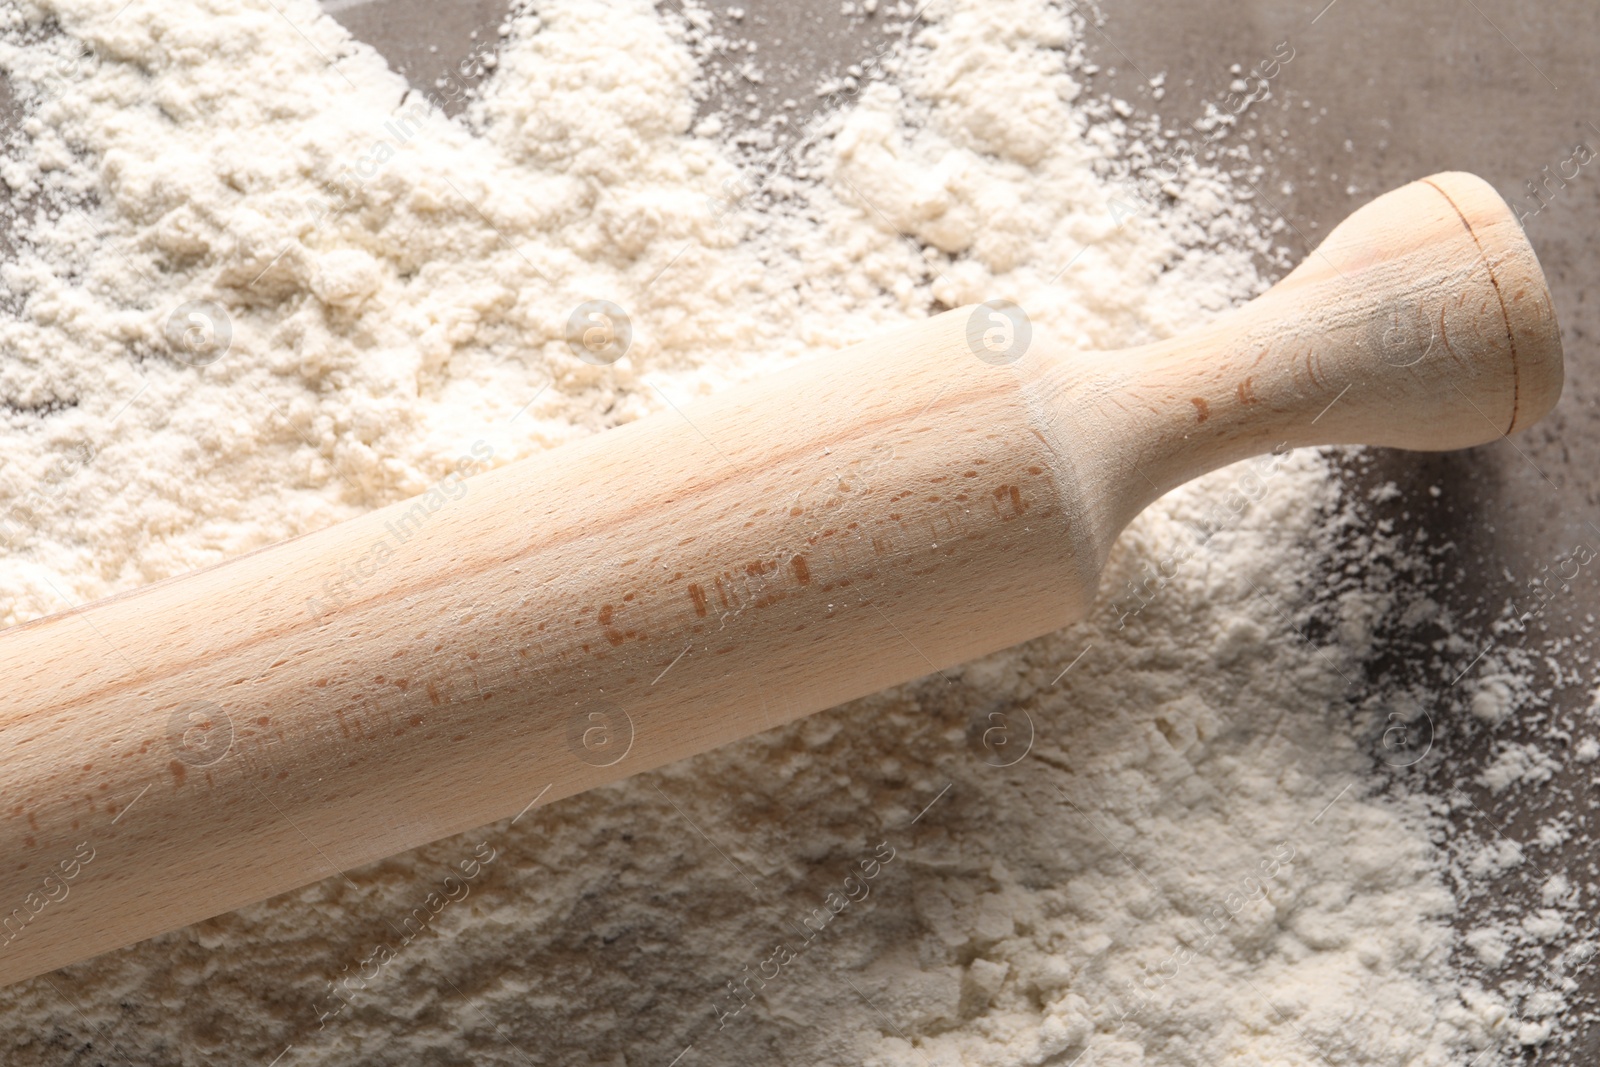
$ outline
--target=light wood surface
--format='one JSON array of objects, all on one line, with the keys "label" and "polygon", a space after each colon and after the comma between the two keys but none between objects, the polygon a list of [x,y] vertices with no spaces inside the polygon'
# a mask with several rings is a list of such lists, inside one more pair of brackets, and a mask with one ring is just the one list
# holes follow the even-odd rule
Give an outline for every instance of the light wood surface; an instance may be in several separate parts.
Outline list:
[{"label": "light wood surface", "polygon": [[[1001,312],[969,307],[527,461],[473,475],[456,498],[400,505],[180,578],[0,633],[0,791],[0,982],[14,981],[279,893],[352,867],[694,753],[1055,629],[1085,613],[1109,546],[1127,522],[1159,494],[1208,470],[1281,444],[1366,443],[1430,450],[1474,446],[1531,424],[1552,407],[1562,386],[1560,340],[1539,266],[1508,209],[1483,181],[1446,173],[1398,189],[1356,213],[1271,292],[1188,336],[1120,353],[1069,353],[1034,322],[1026,351],[1010,363]],[[349,572],[338,597],[323,586]]]}]

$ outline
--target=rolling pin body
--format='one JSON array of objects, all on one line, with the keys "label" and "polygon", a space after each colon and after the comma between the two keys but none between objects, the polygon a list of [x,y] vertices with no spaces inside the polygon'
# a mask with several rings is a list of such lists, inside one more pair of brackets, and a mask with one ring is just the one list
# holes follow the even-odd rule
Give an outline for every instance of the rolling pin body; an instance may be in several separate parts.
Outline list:
[{"label": "rolling pin body", "polygon": [[1125,352],[1073,354],[1037,331],[1015,361],[992,360],[983,340],[991,309],[963,309],[544,455],[466,478],[474,456],[442,492],[0,635],[0,752],[0,981],[13,981],[285,891],[360,864],[637,772],[1051,631],[1086,612],[1107,550],[1124,525],[1157,495],[1198,474],[1279,444],[1368,443],[1427,449],[1475,445],[1530,424],[1553,405],[1561,382],[1559,338],[1539,268],[1503,202],[1477,178],[1445,174],[1401,189],[1359,211],[1271,292],[1192,335]]}]

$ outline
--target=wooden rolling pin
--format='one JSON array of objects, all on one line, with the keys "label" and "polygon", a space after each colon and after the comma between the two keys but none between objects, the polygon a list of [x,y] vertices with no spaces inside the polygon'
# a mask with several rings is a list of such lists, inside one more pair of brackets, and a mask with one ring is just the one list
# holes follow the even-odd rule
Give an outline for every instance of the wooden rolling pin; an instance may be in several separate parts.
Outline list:
[{"label": "wooden rolling pin", "polygon": [[1187,336],[1117,353],[1072,353],[1004,301],[957,310],[762,380],[459,483],[435,500],[402,503],[262,551],[1,633],[0,981],[11,982],[217,914],[411,847],[685,756],[1054,630],[1084,615],[1112,540],[1148,502],[1190,478],[1276,446],[1357,443],[1436,451],[1482,444],[1530,425],[1555,404],[1563,376],[1558,330],[1539,265],[1506,204],[1479,178],[1452,172],[1410,184],[1363,207],[1270,292]]}]

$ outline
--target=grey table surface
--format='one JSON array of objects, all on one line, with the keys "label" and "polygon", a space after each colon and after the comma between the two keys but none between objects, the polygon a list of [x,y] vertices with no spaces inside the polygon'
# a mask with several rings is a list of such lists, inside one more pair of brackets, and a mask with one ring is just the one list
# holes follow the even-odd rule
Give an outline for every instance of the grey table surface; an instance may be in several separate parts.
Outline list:
[{"label": "grey table surface", "polygon": [[[1247,70],[1287,40],[1296,56],[1272,83],[1273,98],[1255,107],[1232,137],[1248,139],[1265,168],[1263,221],[1282,215],[1288,250],[1296,259],[1351,210],[1380,192],[1438,170],[1463,169],[1483,175],[1510,201],[1532,207],[1527,185],[1571,158],[1576,145],[1600,146],[1600,6],[1589,0],[1409,0],[1394,4],[1367,0],[1107,0],[1089,29],[1088,49],[1101,70],[1089,88],[1122,96],[1144,115],[1159,114],[1168,128],[1180,128],[1226,94],[1235,63]],[[1351,479],[1393,480],[1403,491],[1391,514],[1402,532],[1418,530],[1458,546],[1439,574],[1418,581],[1487,634],[1495,611],[1533,576],[1581,543],[1600,546],[1600,467],[1589,459],[1600,440],[1600,362],[1592,340],[1600,326],[1600,245],[1592,237],[1600,220],[1600,163],[1557,188],[1526,226],[1550,281],[1566,347],[1568,384],[1556,412],[1531,433],[1463,453],[1424,456],[1378,452]],[[719,108],[750,92],[767,112],[787,97],[809,99],[819,78],[866,59],[881,37],[873,17],[842,14],[839,0],[741,0],[743,19],[718,18],[723,32],[757,42],[767,80],[708,100]],[[325,7],[422,90],[466,56],[504,17],[501,0],[327,0]],[[1496,732],[1456,730],[1443,714],[1436,726],[1439,758],[1419,766],[1410,788],[1450,790],[1485,757],[1489,745],[1523,728],[1513,721]],[[1596,634],[1584,632],[1586,612],[1600,613],[1600,586],[1591,572],[1579,577],[1566,606],[1541,618],[1541,640],[1567,633],[1574,661],[1600,654]],[[1536,799],[1507,804],[1474,790],[1488,825],[1477,828],[1522,841],[1547,814]],[[1570,1018],[1566,1051],[1577,1062],[1600,1061],[1600,1029]],[[1588,771],[1569,761],[1543,794],[1552,805],[1591,790]],[[1579,834],[1560,858],[1580,882],[1594,876],[1594,846]],[[1534,906],[1535,883],[1527,881],[1496,888],[1499,907]],[[1399,647],[1369,669],[1374,678],[1403,667],[1413,649]],[[1588,706],[1587,686],[1554,693],[1568,707]],[[1588,995],[1600,991],[1594,970],[1580,978]],[[1147,82],[1165,73],[1165,92],[1156,100]]]}]

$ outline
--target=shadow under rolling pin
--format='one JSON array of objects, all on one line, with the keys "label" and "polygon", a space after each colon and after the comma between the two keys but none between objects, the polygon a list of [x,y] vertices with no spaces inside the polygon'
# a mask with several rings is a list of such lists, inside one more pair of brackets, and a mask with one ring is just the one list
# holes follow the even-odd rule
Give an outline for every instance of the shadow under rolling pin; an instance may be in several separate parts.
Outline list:
[{"label": "shadow under rolling pin", "polygon": [[[1530,425],[1554,406],[1563,381],[1559,334],[1538,263],[1507,206],[1481,179],[1453,172],[1410,184],[1361,208],[1269,293],[1175,340],[1114,353],[1070,353],[1005,304],[960,309],[737,389],[472,478],[467,492],[421,524],[408,521],[409,501],[219,565],[0,633],[0,791],[0,982],[17,981],[517,812],[545,785],[554,800],[1046,633],[1086,612],[1110,544],[1141,508],[1183,481],[1275,446],[1359,443],[1434,451],[1479,445]],[[383,544],[382,569],[335,604],[326,603],[325,581]]]}]

